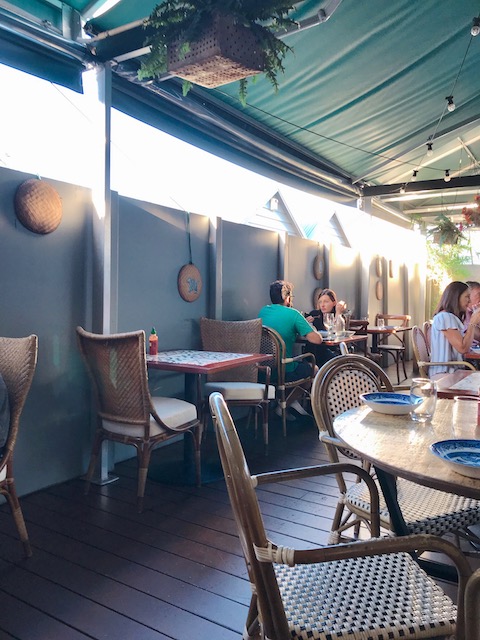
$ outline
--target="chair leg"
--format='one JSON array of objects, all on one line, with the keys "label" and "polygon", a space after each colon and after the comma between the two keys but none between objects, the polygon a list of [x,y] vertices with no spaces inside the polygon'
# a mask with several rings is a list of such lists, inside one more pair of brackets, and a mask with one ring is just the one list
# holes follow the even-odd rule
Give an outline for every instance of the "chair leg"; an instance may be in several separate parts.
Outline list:
[{"label": "chair leg", "polygon": [[97,432],[95,436],[90,459],[89,466],[87,472],[85,476],[85,481],[84,494],[87,495],[90,489],[91,482],[95,469],[103,439],[101,432]]},{"label": "chair leg", "polygon": [[269,402],[263,402],[261,406],[262,411],[263,423],[263,435],[264,441],[265,455],[269,454],[268,453],[269,439]]},{"label": "chair leg", "polygon": [[147,446],[137,448],[138,471],[137,488],[137,510],[140,514],[143,510],[143,504],[146,482],[151,454],[151,449]]},{"label": "chair leg", "polygon": [[199,487],[201,486],[201,456],[202,434],[202,425],[199,425],[196,429],[188,432],[193,439],[194,444],[194,448],[196,480],[196,486]]},{"label": "chair leg", "polygon": [[5,495],[10,507],[20,540],[23,546],[25,557],[32,557],[32,551],[22,511],[18,499],[13,479],[7,479],[5,485],[5,490],[2,490],[2,494]]}]

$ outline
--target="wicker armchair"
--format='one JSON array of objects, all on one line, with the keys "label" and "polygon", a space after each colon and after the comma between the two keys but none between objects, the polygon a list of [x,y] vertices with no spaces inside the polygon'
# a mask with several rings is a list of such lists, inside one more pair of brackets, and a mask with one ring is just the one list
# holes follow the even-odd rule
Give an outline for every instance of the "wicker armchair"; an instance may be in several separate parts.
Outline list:
[{"label": "wicker armchair", "polygon": [[[254,408],[256,422],[256,411],[260,410],[262,414],[262,421],[265,450],[267,453],[269,440],[269,426],[268,417],[270,400],[275,399],[275,387],[270,384],[270,368],[256,364],[252,364],[209,375],[205,384],[205,393],[207,397],[214,391],[220,392],[230,406],[245,406]],[[202,349],[209,351],[221,351],[235,353],[260,353],[262,330],[262,320],[258,318],[245,321],[224,321],[205,318],[200,318],[200,327]],[[265,378],[265,382],[261,383],[257,380],[259,371],[263,371]]]},{"label": "wicker armchair", "polygon": [[10,412],[10,421],[7,439],[0,458],[0,492],[7,500],[26,556],[30,557],[32,552],[22,512],[16,493],[13,472],[13,456],[18,433],[20,418],[32,381],[36,366],[37,359],[38,339],[36,335],[31,335],[23,338],[12,338],[0,337],[0,372],[7,388]]},{"label": "wicker armchair", "polygon": [[429,377],[429,367],[441,365],[446,365],[457,368],[467,368],[476,371],[475,366],[469,362],[461,360],[460,361],[432,362],[430,358],[429,328],[426,335],[420,327],[416,326],[415,325],[412,329],[412,344],[415,357],[419,370],[420,375],[423,377]]},{"label": "wicker armchair", "polygon": [[[280,481],[294,481],[319,475],[349,472],[359,474],[370,487],[374,533],[378,536],[378,520],[374,520],[379,497],[371,478],[364,470],[350,464],[326,465],[251,475],[231,416],[221,394],[215,393],[209,398],[223,470],[253,593],[243,635],[244,640],[259,638],[264,640],[365,638],[444,638],[456,633],[456,638],[463,638],[464,630],[463,596],[465,583],[471,572],[467,561],[460,551],[450,543],[434,536],[408,536],[400,538],[379,538],[313,549],[295,549],[276,544],[267,534],[254,487]],[[421,552],[428,549],[444,552],[453,560],[458,572],[458,614],[452,602],[407,552]]]},{"label": "wicker armchair", "polygon": [[[320,370],[314,380],[311,395],[313,412],[320,434],[320,440],[324,443],[331,463],[339,462],[339,452],[351,458],[357,458],[355,454],[345,449],[335,433],[333,423],[337,415],[362,404],[360,394],[383,390],[392,392],[392,385],[383,370],[371,360],[358,355],[337,357],[326,363]],[[412,534],[423,533],[441,536],[452,533],[471,542],[480,543],[478,538],[468,527],[480,523],[480,502],[475,500],[424,487],[403,479],[397,479],[397,493],[398,501],[408,532]],[[332,525],[331,542],[341,541],[343,532],[353,527],[356,536],[361,522],[369,526],[370,510],[368,489],[363,483],[347,484],[343,476],[339,473],[336,477],[339,486],[340,496]],[[383,527],[391,529],[389,514],[383,499],[380,500],[380,519]]]},{"label": "wicker armchair", "polygon": [[148,386],[144,331],[108,335],[92,334],[77,326],[78,345],[91,379],[97,402],[97,425],[89,466],[86,476],[85,493],[88,493],[102,442],[108,440],[134,446],[137,452],[138,471],[137,498],[138,512],[142,511],[146,480],[152,450],[158,444],[181,434],[190,434],[194,441],[197,486],[201,483],[200,468],[200,450],[202,431],[195,405],[175,398],[151,397]]},{"label": "wicker armchair", "polygon": [[[262,330],[261,348],[259,352],[267,354],[272,354],[272,358],[263,363],[269,366],[272,372],[272,383],[276,388],[276,397],[282,412],[282,421],[283,435],[286,436],[286,411],[289,397],[291,393],[297,392],[298,389],[302,389],[303,393],[308,395],[315,373],[316,366],[315,361],[315,356],[310,353],[304,353],[292,358],[286,358],[286,347],[284,341],[278,332],[273,329],[264,326]],[[286,381],[286,364],[293,362],[299,362],[306,361],[311,365],[311,372],[308,377],[292,381]]]}]

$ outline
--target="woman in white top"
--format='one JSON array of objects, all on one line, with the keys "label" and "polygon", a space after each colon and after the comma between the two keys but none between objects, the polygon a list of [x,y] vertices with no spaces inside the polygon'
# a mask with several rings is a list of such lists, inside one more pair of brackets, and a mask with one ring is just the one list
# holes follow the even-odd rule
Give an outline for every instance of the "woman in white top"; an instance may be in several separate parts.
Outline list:
[{"label": "woman in white top", "polygon": [[[430,358],[432,362],[439,362],[463,360],[463,355],[469,351],[473,341],[475,328],[480,325],[480,309],[473,313],[468,328],[464,330],[463,321],[470,299],[470,290],[466,283],[455,281],[447,286],[442,295],[434,314],[431,331],[431,351]],[[445,373],[453,371],[456,367],[444,365],[429,367],[429,376],[433,378]]]}]

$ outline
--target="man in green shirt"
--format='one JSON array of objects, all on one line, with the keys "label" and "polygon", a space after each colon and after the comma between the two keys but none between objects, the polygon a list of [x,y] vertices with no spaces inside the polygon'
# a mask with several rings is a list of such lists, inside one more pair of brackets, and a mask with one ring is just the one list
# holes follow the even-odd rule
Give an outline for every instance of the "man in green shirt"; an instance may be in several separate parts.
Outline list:
[{"label": "man in green shirt", "polygon": [[[305,336],[307,341],[316,344],[322,344],[322,337],[297,309],[292,308],[293,294],[293,284],[282,280],[277,280],[270,285],[270,296],[272,304],[264,306],[258,313],[264,325],[273,329],[278,332],[285,342],[287,359],[292,357],[294,344],[298,336]],[[311,365],[306,362],[294,362],[286,365],[286,381],[291,382],[309,376],[311,372]],[[287,404],[301,413],[305,413],[297,399],[300,388],[296,394],[295,390],[287,399]]]}]

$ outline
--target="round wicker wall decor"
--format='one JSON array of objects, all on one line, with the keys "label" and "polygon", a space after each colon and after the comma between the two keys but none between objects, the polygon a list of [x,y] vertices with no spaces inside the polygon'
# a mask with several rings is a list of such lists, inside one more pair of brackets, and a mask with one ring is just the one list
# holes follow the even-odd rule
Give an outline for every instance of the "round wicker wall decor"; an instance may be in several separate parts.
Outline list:
[{"label": "round wicker wall decor", "polygon": [[62,218],[62,205],[60,197],[55,189],[48,183],[38,179],[31,179],[20,184],[16,191],[14,201],[15,211],[18,218],[23,225],[32,232],[40,234],[46,234],[50,233],[56,229],[60,223]]},{"label": "round wicker wall decor", "polygon": [[190,302],[197,300],[201,293],[202,289],[202,279],[198,268],[194,264],[190,263],[185,265],[180,269],[177,280],[178,291],[183,300]]}]

